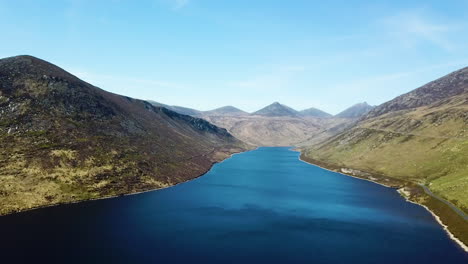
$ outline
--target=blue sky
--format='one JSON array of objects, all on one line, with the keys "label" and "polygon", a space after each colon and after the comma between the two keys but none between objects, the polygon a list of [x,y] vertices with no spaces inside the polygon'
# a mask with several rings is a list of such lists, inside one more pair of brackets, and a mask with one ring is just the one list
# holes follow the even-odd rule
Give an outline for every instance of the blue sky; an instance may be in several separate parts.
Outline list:
[{"label": "blue sky", "polygon": [[0,0],[0,57],[28,54],[47,60],[62,67],[88,82],[109,91],[133,97],[206,110],[226,105],[233,105],[248,111],[254,111],[276,100],[299,110],[310,107],[316,107],[334,114],[355,103],[365,101],[371,104],[379,104],[460,68],[468,66],[468,0],[426,1],[375,1],[243,0],[230,1],[212,0],[154,0],[128,1],[124,0],[94,1],[83,0],[45,1]]}]

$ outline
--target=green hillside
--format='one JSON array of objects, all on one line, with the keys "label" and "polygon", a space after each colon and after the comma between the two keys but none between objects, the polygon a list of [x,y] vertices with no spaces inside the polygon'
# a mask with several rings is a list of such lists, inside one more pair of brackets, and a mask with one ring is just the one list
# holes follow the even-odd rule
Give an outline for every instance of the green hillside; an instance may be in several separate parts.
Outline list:
[{"label": "green hillside", "polygon": [[468,212],[468,67],[444,77],[377,107],[370,112],[353,127],[325,141],[315,145],[303,148],[303,158],[336,169],[349,168],[369,173],[374,176],[374,180],[383,183],[389,182],[394,186],[407,186],[412,192],[413,200],[426,205],[432,209],[436,207],[445,212],[440,215],[445,223],[452,221],[451,229],[456,228],[465,231],[457,233],[463,235],[464,242],[468,241],[468,224],[462,219],[448,219],[446,215],[453,215],[440,205],[435,206],[427,195],[422,195],[421,190],[417,188],[418,184],[426,186],[435,194],[450,202],[466,213]]}]

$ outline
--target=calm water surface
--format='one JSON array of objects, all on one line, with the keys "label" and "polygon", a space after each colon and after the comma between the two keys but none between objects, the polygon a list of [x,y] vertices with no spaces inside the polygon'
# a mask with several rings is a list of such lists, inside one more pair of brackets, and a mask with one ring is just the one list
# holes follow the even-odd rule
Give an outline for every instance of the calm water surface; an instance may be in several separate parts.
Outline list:
[{"label": "calm water surface", "polygon": [[262,148],[257,150],[237,155],[217,165],[203,177],[168,189],[131,196],[42,209],[0,217],[0,260],[5,263],[59,263],[280,263],[468,263],[468,257],[455,243],[451,241],[429,213],[421,207],[404,201],[394,190],[371,183],[324,170],[299,161],[297,153],[284,148]]}]

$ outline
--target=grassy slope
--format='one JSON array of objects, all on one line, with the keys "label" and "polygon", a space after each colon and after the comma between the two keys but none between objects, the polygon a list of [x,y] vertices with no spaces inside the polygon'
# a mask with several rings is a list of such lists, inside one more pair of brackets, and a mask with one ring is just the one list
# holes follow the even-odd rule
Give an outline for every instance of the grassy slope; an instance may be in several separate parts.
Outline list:
[{"label": "grassy slope", "polygon": [[[426,107],[369,120],[364,123],[320,146],[306,150],[306,155],[312,158],[319,159],[349,167],[378,173],[401,179],[422,183],[429,186],[432,191],[454,203],[468,212],[468,155],[468,124],[465,114],[468,110],[468,106],[458,99],[451,103],[451,107],[436,108]],[[453,113],[447,116],[448,112]]]},{"label": "grassy slope", "polygon": [[448,99],[442,104],[434,104],[409,110],[402,110],[366,120],[355,127],[321,144],[303,150],[303,157],[313,162],[322,162],[324,166],[338,169],[342,167],[351,168],[372,173],[399,180],[394,186],[406,186],[412,190],[412,199],[426,205],[438,214],[456,236],[466,243],[468,242],[468,226],[465,220],[459,217],[449,208],[439,201],[424,194],[417,184],[421,183],[427,186],[436,194],[451,202],[464,211],[468,212],[468,106],[468,98],[465,94]]}]

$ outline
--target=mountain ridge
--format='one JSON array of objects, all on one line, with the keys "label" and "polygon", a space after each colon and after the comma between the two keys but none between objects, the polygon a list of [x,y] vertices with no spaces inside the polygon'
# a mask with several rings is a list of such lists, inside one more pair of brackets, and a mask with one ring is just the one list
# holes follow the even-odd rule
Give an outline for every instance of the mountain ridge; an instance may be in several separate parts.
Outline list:
[{"label": "mountain ridge", "polygon": [[387,113],[391,111],[405,110],[422,106],[429,105],[437,101],[468,92],[468,67],[466,67],[448,74],[409,92],[401,95],[372,109],[368,114],[363,117],[367,119],[379,116]]},{"label": "mountain ridge", "polygon": [[154,106],[148,102],[107,92],[83,81],[55,65],[31,56],[15,56],[0,60],[0,165],[0,215],[41,206],[120,195],[170,186],[199,176],[207,171],[213,164],[249,147],[235,138],[223,128],[218,127],[202,119],[180,114],[165,108]]}]

